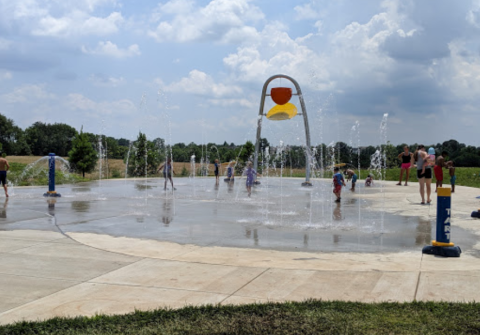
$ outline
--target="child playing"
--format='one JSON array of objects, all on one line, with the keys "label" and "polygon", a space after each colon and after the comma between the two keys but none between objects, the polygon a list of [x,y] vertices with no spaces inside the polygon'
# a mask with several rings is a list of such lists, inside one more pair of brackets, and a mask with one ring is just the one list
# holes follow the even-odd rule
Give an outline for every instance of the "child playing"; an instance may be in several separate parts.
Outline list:
[{"label": "child playing", "polygon": [[373,185],[373,177],[370,175],[368,175],[365,181],[365,186],[369,187]]},{"label": "child playing", "polygon": [[168,158],[166,163],[160,166],[157,171],[158,172],[163,169],[163,175],[165,179],[164,188],[164,190],[167,190],[167,183],[169,179],[173,190],[176,190],[176,188],[174,188],[172,176],[172,172],[175,175],[171,162],[171,158]]},{"label": "child playing", "polygon": [[451,188],[451,192],[454,193],[455,191],[455,184],[456,180],[455,169],[455,165],[454,161],[450,161],[449,163],[448,161],[448,167],[449,171]]},{"label": "child playing", "polygon": [[350,181],[348,180],[352,179],[352,185],[351,190],[354,191],[355,189],[355,185],[358,178],[358,177],[353,170],[349,169],[348,169],[344,171],[344,173],[347,177],[347,181]]},{"label": "child playing", "polygon": [[219,160],[217,159],[215,159],[215,163],[214,164],[215,169],[214,173],[215,171],[216,184],[218,184],[219,180]]},{"label": "child playing", "polygon": [[436,161],[435,150],[432,146],[428,150],[428,154],[426,162],[423,164],[422,171],[422,175],[425,174],[425,170],[426,166],[434,166]]},{"label": "child playing", "polygon": [[255,180],[255,175],[256,177],[257,173],[253,168],[253,166],[252,162],[249,161],[247,164],[247,168],[244,170],[243,175],[245,175],[247,177],[246,182],[246,186],[249,198],[251,195],[251,190]]},{"label": "child playing", "polygon": [[338,198],[334,201],[338,203],[341,201],[341,194],[342,186],[346,186],[345,181],[343,175],[338,171],[340,171],[339,167],[335,167],[334,170],[335,174],[333,176],[334,189],[333,192],[336,196]]},{"label": "child playing", "polygon": [[227,169],[227,177],[226,181],[233,181],[234,179],[234,166],[236,162],[235,161],[231,161],[228,166]]}]

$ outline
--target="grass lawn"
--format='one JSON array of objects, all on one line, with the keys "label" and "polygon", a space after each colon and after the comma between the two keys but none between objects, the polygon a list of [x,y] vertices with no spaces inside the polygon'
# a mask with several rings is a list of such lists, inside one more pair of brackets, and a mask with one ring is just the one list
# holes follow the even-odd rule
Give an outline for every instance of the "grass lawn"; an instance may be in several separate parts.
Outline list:
[{"label": "grass lawn", "polygon": [[163,309],[146,312],[137,312],[125,315],[111,316],[98,315],[94,317],[56,318],[41,322],[24,322],[0,327],[0,334],[122,334],[480,334],[480,303],[439,303],[427,302],[370,304],[349,302],[326,302],[311,300],[302,302],[254,304],[239,306],[218,306],[186,307],[176,310]]},{"label": "grass lawn", "polygon": [[[456,185],[475,187],[480,187],[480,168],[466,168],[458,167],[456,171],[457,178]],[[12,163],[12,178],[8,177],[13,181],[18,177],[26,166],[40,158],[36,156],[10,156],[6,158]],[[108,159],[108,178],[125,178],[125,163],[119,159]],[[284,177],[294,177],[305,178],[305,169],[291,169],[288,166],[281,171],[281,169],[269,169],[268,176],[275,176],[279,177],[282,171]],[[57,174],[57,183],[59,184],[72,182],[94,180],[98,179],[98,171],[86,175],[84,179],[75,173],[71,174],[70,179],[66,178],[61,174]],[[47,179],[44,173],[44,177],[40,176],[28,179],[28,176],[22,180],[17,180],[16,185],[47,185]],[[174,162],[173,167],[177,177],[180,177],[184,167],[186,171],[186,176],[190,175],[191,166],[190,163]],[[393,181],[398,181],[400,173],[400,168],[392,168],[387,170],[386,175],[386,180]],[[417,182],[416,170],[412,169],[410,175],[410,181]],[[365,178],[371,171],[366,170],[362,170],[360,174],[361,180]],[[444,170],[445,186],[449,184],[448,170]],[[332,175],[332,171],[325,171],[324,178],[330,178]],[[222,164],[220,173],[225,174],[226,165]],[[213,175],[213,163],[209,169],[211,177]],[[152,177],[162,177],[158,173]],[[262,175],[267,175],[265,170]],[[435,178],[431,181],[435,184]],[[199,163],[196,167],[199,168]]]}]

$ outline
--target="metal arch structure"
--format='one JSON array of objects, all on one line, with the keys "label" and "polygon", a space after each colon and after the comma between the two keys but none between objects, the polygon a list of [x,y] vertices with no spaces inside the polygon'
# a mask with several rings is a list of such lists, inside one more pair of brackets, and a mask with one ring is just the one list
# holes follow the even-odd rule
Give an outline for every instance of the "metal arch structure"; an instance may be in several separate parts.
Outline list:
[{"label": "metal arch structure", "polygon": [[262,124],[263,120],[265,99],[267,95],[267,90],[268,86],[273,80],[282,78],[288,80],[294,84],[297,92],[292,95],[297,95],[299,99],[302,111],[304,121],[306,140],[306,179],[302,186],[311,186],[310,177],[312,156],[311,151],[311,142],[309,124],[308,119],[307,112],[301,89],[297,81],[294,79],[286,75],[279,74],[271,77],[267,79],[263,86],[261,98],[258,118],[256,139],[254,159],[254,169],[257,170],[258,166],[258,156],[260,144]]}]

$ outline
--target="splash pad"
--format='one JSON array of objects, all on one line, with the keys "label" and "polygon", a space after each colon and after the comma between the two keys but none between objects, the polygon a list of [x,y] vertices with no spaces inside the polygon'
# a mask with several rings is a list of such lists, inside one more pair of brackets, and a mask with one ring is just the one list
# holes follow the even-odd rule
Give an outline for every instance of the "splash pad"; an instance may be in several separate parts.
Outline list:
[{"label": "splash pad", "polygon": [[[222,183],[215,185],[214,178],[176,178],[177,191],[163,192],[163,179],[151,179],[146,183],[141,180],[91,182],[68,186],[57,186],[57,191],[63,195],[53,205],[37,196],[38,188],[17,188],[10,202],[5,229],[29,229],[58,231],[67,235],[71,233],[92,233],[117,237],[127,237],[206,246],[223,246],[291,251],[354,252],[382,253],[419,250],[434,237],[434,219],[417,216],[403,216],[383,213],[373,206],[381,198],[380,187],[363,190],[365,198],[346,192],[343,203],[339,205],[334,203],[329,191],[331,186],[329,180],[316,180],[312,188],[301,188],[297,179],[283,178],[270,178],[254,189],[252,198],[248,198],[243,183]],[[468,241],[468,233],[457,227],[453,227],[456,238],[466,248],[473,243]],[[362,211],[357,211],[360,203]]]}]

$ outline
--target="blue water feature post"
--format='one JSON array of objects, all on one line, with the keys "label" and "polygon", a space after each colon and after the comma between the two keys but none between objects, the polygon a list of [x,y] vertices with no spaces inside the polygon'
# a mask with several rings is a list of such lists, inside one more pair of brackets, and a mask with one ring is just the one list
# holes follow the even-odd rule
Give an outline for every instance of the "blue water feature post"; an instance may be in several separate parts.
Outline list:
[{"label": "blue water feature post", "polygon": [[451,189],[447,188],[439,187],[437,191],[437,208],[436,231],[436,240],[432,240],[432,246],[427,246],[423,248],[422,252],[428,254],[433,254],[448,257],[459,257],[461,252],[460,248],[450,241],[451,239]]},{"label": "blue water feature post", "polygon": [[44,193],[44,196],[49,197],[60,197],[61,195],[55,191],[55,156],[57,156],[53,153],[49,153],[49,159],[48,163],[49,167],[49,188],[47,193]]}]

